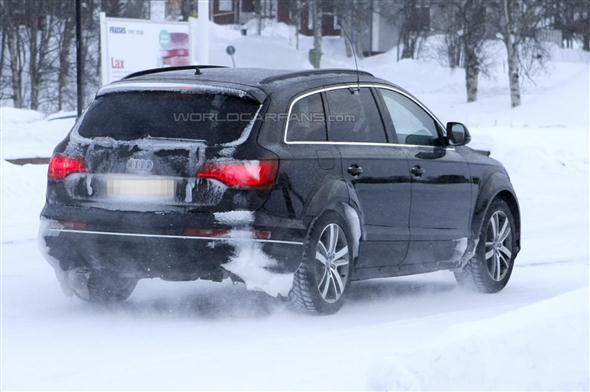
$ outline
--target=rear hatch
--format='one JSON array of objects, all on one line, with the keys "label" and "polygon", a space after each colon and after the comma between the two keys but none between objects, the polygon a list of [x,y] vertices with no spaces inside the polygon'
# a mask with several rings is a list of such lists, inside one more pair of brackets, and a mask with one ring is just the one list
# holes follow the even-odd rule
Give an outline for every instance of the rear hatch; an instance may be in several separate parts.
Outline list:
[{"label": "rear hatch", "polygon": [[246,159],[236,159],[236,152],[254,127],[261,103],[244,95],[220,91],[199,91],[120,91],[98,96],[72,131],[64,151],[55,154],[50,163],[48,194],[48,202],[126,211],[215,210],[250,209],[259,207],[273,183],[279,162],[263,152],[262,159],[255,148]]}]

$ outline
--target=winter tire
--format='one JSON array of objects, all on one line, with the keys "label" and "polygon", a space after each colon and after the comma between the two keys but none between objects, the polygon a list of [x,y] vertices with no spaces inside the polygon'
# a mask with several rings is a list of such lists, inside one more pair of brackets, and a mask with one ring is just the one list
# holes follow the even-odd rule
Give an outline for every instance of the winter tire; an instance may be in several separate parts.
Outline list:
[{"label": "winter tire", "polygon": [[497,199],[492,202],[484,219],[475,255],[463,269],[454,273],[459,284],[472,286],[479,291],[489,293],[495,293],[504,288],[510,278],[514,263],[516,243],[514,235],[516,231],[513,217],[509,207],[503,199]]},{"label": "winter tire", "polygon": [[343,218],[335,212],[327,212],[315,221],[308,235],[304,251],[303,262],[295,274],[293,287],[289,295],[289,300],[297,309],[318,314],[332,314],[339,310],[342,306],[349,282],[352,263],[351,236],[348,226]]}]

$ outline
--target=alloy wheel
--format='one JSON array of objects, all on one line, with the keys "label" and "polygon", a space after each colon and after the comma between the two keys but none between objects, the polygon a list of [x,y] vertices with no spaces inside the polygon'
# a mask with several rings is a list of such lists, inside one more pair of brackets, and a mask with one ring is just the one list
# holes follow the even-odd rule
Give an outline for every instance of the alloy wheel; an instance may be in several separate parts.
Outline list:
[{"label": "alloy wheel", "polygon": [[485,261],[488,273],[494,281],[500,281],[505,277],[508,272],[512,258],[512,236],[510,222],[506,214],[502,211],[497,211],[492,214],[489,220],[487,229],[485,247]]},{"label": "alloy wheel", "polygon": [[315,259],[316,261],[316,273],[318,277],[318,289],[323,299],[329,303],[333,303],[339,300],[343,293],[346,286],[349,275],[349,252],[347,240],[343,230],[338,224],[332,223],[326,226],[322,232],[317,243]]}]

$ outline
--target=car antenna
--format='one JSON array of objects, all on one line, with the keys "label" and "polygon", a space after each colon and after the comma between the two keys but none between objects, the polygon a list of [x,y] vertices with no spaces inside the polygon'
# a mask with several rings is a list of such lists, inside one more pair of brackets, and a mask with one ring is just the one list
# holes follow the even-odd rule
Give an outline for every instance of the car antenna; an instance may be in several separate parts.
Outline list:
[{"label": "car antenna", "polygon": [[195,71],[194,75],[201,75],[202,73],[198,65],[195,65]]},{"label": "car antenna", "polygon": [[349,43],[351,47],[354,59],[355,66],[357,79],[357,88],[352,92],[356,92],[360,91],[360,77],[357,60],[357,56],[355,48],[355,46],[343,26],[341,22],[338,24],[344,35],[346,39]]}]

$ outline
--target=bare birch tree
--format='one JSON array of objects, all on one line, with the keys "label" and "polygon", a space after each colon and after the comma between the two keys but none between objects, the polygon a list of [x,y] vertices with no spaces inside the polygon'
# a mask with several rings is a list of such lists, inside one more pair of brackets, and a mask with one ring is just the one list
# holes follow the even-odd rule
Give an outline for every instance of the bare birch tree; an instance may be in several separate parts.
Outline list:
[{"label": "bare birch tree", "polygon": [[495,3],[496,9],[496,19],[498,30],[506,49],[507,57],[511,107],[518,107],[521,103],[521,82],[522,76],[530,76],[530,72],[535,63],[544,63],[548,57],[547,51],[539,40],[539,33],[543,27],[543,23],[546,19],[546,3],[542,0],[500,0]]},{"label": "bare birch tree", "polygon": [[7,40],[6,15],[5,0],[0,0],[0,28],[1,32],[0,41],[0,99],[4,99],[6,97],[6,93],[8,85],[5,80],[5,74],[4,70],[5,64]]},{"label": "bare birch tree", "polygon": [[484,64],[484,59],[485,55],[482,50],[485,42],[486,26],[486,15],[485,0],[465,0],[462,5],[461,15],[463,30],[462,39],[465,64],[465,76],[466,84],[467,102],[471,102],[476,101],[478,92],[478,82],[480,73]]},{"label": "bare birch tree", "polygon": [[23,22],[25,8],[24,4],[13,0],[6,0],[5,5],[7,12],[3,25],[7,32],[7,43],[8,62],[11,76],[10,79],[10,85],[12,93],[12,97],[14,107],[19,108],[23,108],[25,104],[24,100],[25,96],[23,76],[26,62],[23,38],[20,27],[22,20]]},{"label": "bare birch tree", "polygon": [[518,53],[517,41],[515,37],[516,33],[515,16],[517,4],[514,4],[519,0],[502,0],[501,17],[503,29],[503,41],[506,47],[507,53],[508,71],[510,91],[511,106],[516,107],[521,104],[520,87],[520,75]]},{"label": "bare birch tree", "polygon": [[370,52],[372,48],[370,46],[371,39],[370,34],[372,17],[374,17],[380,9],[383,2],[379,2],[368,0],[344,0],[334,3],[334,11],[341,27],[345,39],[347,55],[350,58],[353,54],[353,48],[358,58],[364,57],[364,51]]},{"label": "bare birch tree", "polygon": [[57,110],[62,111],[65,106],[67,98],[67,91],[71,73],[72,63],[71,59],[72,49],[72,45],[74,37],[74,26],[75,24],[74,11],[71,3],[64,3],[60,13],[61,19],[57,29],[59,33],[57,45],[58,45],[58,60],[57,93]]}]

